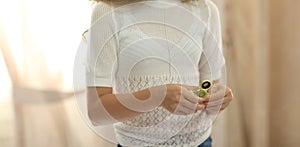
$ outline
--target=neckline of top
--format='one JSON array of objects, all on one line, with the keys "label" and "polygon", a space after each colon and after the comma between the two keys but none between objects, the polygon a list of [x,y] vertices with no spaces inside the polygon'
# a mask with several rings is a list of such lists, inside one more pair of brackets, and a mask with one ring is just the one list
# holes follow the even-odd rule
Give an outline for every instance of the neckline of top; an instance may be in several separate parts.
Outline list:
[{"label": "neckline of top", "polygon": [[150,1],[145,1],[145,4],[152,7],[156,8],[160,8],[161,9],[173,7],[178,5],[183,2],[179,1],[181,0],[148,0]]}]

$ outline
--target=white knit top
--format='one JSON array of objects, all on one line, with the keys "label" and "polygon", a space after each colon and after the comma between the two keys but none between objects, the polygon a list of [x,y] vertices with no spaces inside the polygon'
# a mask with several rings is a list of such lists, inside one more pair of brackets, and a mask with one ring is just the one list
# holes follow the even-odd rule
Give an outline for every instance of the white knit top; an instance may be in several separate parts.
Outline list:
[{"label": "white knit top", "polygon": [[[88,52],[87,81],[87,86],[92,86],[113,87],[113,93],[130,93],[155,86],[172,83],[199,86],[199,79],[206,79],[215,80],[220,78],[221,74],[221,70],[225,62],[222,53],[222,49],[220,23],[219,13],[217,7],[209,0],[200,0],[189,3],[183,3],[178,0],[157,0],[155,1],[144,1],[118,7],[113,7],[103,3],[96,4],[92,15],[92,24],[90,30],[90,40]],[[201,143],[208,138],[211,132],[212,117],[207,115],[205,111],[199,111],[194,114],[185,116],[172,114],[162,107],[159,106],[154,109],[124,122],[115,123],[114,125],[116,138],[120,144],[127,146],[189,146],[195,146]]]}]

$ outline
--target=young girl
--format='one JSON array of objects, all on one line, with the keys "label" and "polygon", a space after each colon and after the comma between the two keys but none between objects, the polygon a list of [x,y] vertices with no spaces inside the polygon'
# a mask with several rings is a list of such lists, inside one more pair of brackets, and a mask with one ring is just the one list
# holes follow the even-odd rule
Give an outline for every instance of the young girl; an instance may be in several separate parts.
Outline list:
[{"label": "young girl", "polygon": [[[120,146],[189,146],[210,147],[212,141],[210,137],[213,118],[218,111],[227,108],[233,97],[230,88],[225,88],[220,82],[225,61],[222,54],[220,22],[218,8],[209,0],[180,1],[176,0],[156,0],[152,1],[130,0],[99,0],[95,5],[92,15],[92,24],[89,30],[87,78],[88,93],[88,114],[91,121],[94,125],[102,125],[113,124],[115,136]],[[198,89],[200,80],[212,80],[214,85],[209,91],[211,96],[199,97],[190,91]]]}]

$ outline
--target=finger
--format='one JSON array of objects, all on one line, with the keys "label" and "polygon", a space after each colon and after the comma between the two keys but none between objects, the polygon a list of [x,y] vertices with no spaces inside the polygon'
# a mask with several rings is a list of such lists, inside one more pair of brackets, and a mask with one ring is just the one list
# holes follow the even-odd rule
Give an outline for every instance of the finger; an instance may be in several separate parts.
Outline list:
[{"label": "finger", "polygon": [[182,93],[185,99],[186,99],[192,103],[197,104],[199,99],[200,99],[200,98],[191,92],[186,89],[187,88],[182,88]]},{"label": "finger", "polygon": [[181,97],[179,103],[177,106],[177,108],[175,109],[178,109],[174,111],[178,111],[183,112],[186,114],[191,114],[197,112],[199,110],[204,110],[206,106],[204,104],[200,104],[200,105],[196,103],[197,104],[192,103],[182,96]]},{"label": "finger", "polygon": [[221,92],[211,95],[211,98],[207,105],[207,108],[218,107],[219,109],[222,105],[224,100],[224,96],[223,96],[222,92]]},{"label": "finger", "polygon": [[188,113],[192,112],[196,112],[196,111],[205,109],[206,106],[203,104],[194,104],[184,98],[183,97],[179,105],[184,107],[190,111]]},{"label": "finger", "polygon": [[[227,108],[229,104],[230,104],[232,100],[231,98],[224,98],[221,108],[221,110],[226,108],[226,106]],[[212,107],[220,105],[219,104],[212,103],[207,107]]]},{"label": "finger", "polygon": [[226,90],[225,95],[232,95],[232,90],[228,87],[226,87]]},{"label": "finger", "polygon": [[226,93],[224,99],[223,103],[231,102],[233,99],[233,95],[231,90],[228,90],[227,95]]},{"label": "finger", "polygon": [[190,111],[195,111],[197,107],[197,103],[193,103],[189,101],[183,96],[182,97],[181,95],[180,100],[178,105],[181,105],[187,108],[188,109],[192,110]]},{"label": "finger", "polygon": [[230,103],[232,101],[233,97],[231,96],[226,96],[223,101],[223,103]]},{"label": "finger", "polygon": [[214,110],[219,111],[222,107],[222,105],[213,105],[215,106],[210,106],[206,107],[206,110],[210,110],[208,111]]},{"label": "finger", "polygon": [[230,103],[232,100],[232,98],[227,96],[227,97],[222,98],[224,99],[219,99],[213,100],[208,102],[212,104],[211,105],[221,104],[222,102],[222,104],[226,103]]},{"label": "finger", "polygon": [[221,110],[223,110],[228,107],[230,103],[226,103],[222,105]]},{"label": "finger", "polygon": [[224,99],[225,95],[225,91],[219,91],[217,92],[212,94],[208,97],[210,98],[209,101],[215,101],[220,99]]},{"label": "finger", "polygon": [[199,98],[198,100],[198,104],[203,104],[209,102],[210,97],[209,96],[205,98]]},{"label": "finger", "polygon": [[218,84],[214,84],[213,87],[208,90],[210,94],[211,93],[215,93],[221,91],[223,91],[225,94],[226,88],[227,87],[220,83],[216,83]]},{"label": "finger", "polygon": [[212,101],[208,102],[208,106],[207,107],[221,106],[223,103],[223,99],[218,99],[220,100]]},{"label": "finger", "polygon": [[207,107],[203,104],[198,104],[197,107],[196,111],[199,110],[203,110]]},{"label": "finger", "polygon": [[176,110],[175,108],[174,114],[181,114],[185,115],[194,113],[195,111],[196,110],[192,110],[182,105],[177,105]]}]

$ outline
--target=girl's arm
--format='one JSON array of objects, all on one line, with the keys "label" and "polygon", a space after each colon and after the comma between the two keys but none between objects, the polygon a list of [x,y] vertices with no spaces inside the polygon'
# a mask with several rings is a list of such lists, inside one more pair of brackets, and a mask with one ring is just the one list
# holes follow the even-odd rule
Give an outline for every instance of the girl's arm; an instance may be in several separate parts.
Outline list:
[{"label": "girl's arm", "polygon": [[[87,89],[88,105],[88,115],[93,124],[97,124],[108,123],[116,121],[124,121],[131,118],[143,113],[131,110],[122,105],[117,98],[116,95],[112,94],[112,88],[110,87],[88,87]],[[133,93],[133,94],[137,99],[142,100],[146,100],[150,95],[149,89],[145,89],[138,92]]]},{"label": "girl's arm", "polygon": [[207,101],[207,99],[200,98],[193,94],[188,90],[188,86],[183,86],[179,84],[167,84],[165,85],[157,86],[138,91],[131,94],[113,94],[111,87],[87,87],[88,109],[88,115],[91,121],[95,125],[103,125],[110,124],[121,121],[125,121],[129,119],[151,110],[159,106],[163,107],[171,113],[179,115],[186,115],[194,113],[199,110],[203,110],[205,108],[204,101]]}]

